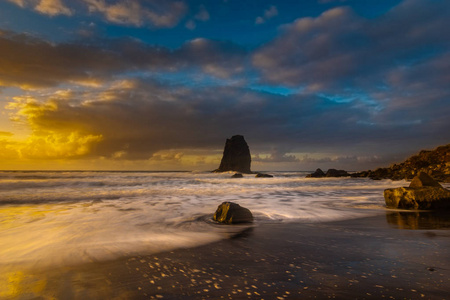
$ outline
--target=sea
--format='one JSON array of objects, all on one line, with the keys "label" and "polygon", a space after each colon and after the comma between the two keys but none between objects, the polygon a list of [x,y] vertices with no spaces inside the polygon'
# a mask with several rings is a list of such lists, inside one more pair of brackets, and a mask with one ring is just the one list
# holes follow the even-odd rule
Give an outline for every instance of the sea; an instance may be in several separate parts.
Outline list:
[{"label": "sea", "polygon": [[[242,178],[231,178],[232,173],[190,172],[150,172],[58,171],[0,171],[0,267],[28,266],[37,268],[80,264],[110,260],[130,255],[154,253],[203,245],[231,237],[250,226],[259,226],[266,223],[321,223],[384,214],[386,210],[383,195],[383,189],[408,185],[407,181],[375,180],[364,178],[304,178],[310,172],[270,172],[274,178],[257,178],[253,175],[246,175]],[[232,201],[251,210],[255,218],[254,224],[233,226],[216,224],[212,219],[215,210],[223,201]]]}]

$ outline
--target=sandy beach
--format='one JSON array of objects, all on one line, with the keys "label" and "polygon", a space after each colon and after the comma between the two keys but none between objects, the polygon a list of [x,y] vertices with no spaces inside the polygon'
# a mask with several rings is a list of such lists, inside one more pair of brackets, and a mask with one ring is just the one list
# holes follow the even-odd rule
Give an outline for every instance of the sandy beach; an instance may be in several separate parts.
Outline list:
[{"label": "sandy beach", "polygon": [[305,298],[368,299],[447,299],[450,285],[450,218],[447,214],[387,211],[385,215],[334,222],[314,224],[280,223],[260,224],[232,238],[196,248],[183,249],[157,254],[126,257],[112,261],[85,264],[80,266],[35,271],[10,270],[7,286],[2,288],[3,299],[228,299],[301,299]]}]

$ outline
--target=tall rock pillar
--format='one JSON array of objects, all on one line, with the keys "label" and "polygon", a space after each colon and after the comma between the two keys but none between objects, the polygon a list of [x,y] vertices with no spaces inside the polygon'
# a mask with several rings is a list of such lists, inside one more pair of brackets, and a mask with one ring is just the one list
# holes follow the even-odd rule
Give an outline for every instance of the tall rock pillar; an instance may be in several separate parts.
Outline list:
[{"label": "tall rock pillar", "polygon": [[241,135],[236,135],[231,138],[226,140],[226,141],[222,159],[219,168],[214,171],[217,172],[221,172],[232,171],[244,173],[252,173],[250,168],[251,164],[251,157],[249,148],[243,136]]}]

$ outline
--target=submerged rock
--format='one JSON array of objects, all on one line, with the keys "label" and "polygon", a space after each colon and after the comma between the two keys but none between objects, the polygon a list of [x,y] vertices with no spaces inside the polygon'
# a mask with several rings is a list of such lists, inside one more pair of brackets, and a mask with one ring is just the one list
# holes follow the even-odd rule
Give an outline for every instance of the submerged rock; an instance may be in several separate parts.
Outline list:
[{"label": "submerged rock", "polygon": [[235,174],[230,177],[232,178],[243,178],[243,174],[239,173],[235,173]]},{"label": "submerged rock", "polygon": [[236,203],[230,202],[224,202],[219,205],[213,217],[215,221],[227,224],[248,223],[253,222],[253,216],[249,209],[243,207]]},{"label": "submerged rock", "polygon": [[450,191],[444,188],[432,178],[425,173],[420,173],[418,176],[414,177],[409,187],[403,187],[391,189],[387,189],[383,192],[387,208],[416,209],[438,209],[442,208],[446,209],[450,209]]},{"label": "submerged rock", "polygon": [[266,178],[272,178],[273,176],[273,175],[262,173],[257,173],[255,177]]},{"label": "submerged rock", "polygon": [[251,157],[249,148],[243,136],[241,135],[234,135],[231,139],[227,139],[225,145],[222,159],[219,168],[213,172],[221,172],[234,171],[242,173],[252,173],[250,168],[251,166]]}]

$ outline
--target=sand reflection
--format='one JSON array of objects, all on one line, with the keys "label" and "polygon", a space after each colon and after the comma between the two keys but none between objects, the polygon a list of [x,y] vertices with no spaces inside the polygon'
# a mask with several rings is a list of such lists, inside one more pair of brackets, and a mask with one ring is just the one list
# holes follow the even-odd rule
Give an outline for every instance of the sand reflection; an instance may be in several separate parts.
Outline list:
[{"label": "sand reflection", "polygon": [[438,211],[440,212],[428,211],[398,211],[396,212],[388,212],[386,216],[387,221],[391,227],[399,229],[408,229],[413,230],[422,229],[426,230],[433,229],[450,229],[450,212],[446,212]]}]

